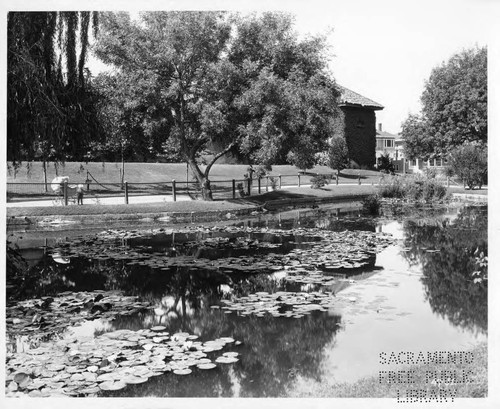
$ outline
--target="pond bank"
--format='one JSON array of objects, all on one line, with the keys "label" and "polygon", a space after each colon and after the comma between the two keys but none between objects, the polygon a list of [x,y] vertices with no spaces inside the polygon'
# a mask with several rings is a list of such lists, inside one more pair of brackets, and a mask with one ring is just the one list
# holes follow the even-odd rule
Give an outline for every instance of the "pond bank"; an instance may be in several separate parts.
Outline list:
[{"label": "pond bank", "polygon": [[115,222],[119,221],[148,222],[154,221],[178,223],[187,222],[196,222],[220,220],[228,220],[270,210],[278,210],[311,206],[316,207],[323,204],[334,203],[350,203],[360,201],[374,191],[372,186],[350,186],[318,190],[302,188],[296,189],[285,189],[247,198],[241,199],[207,202],[203,201],[196,201],[157,203],[78,206],[28,207],[15,207],[7,208],[7,226],[78,224],[92,225],[98,223]]},{"label": "pond bank", "polygon": [[[413,371],[415,383],[410,387],[414,390],[422,390],[427,391],[439,389],[450,392],[457,398],[477,398],[488,397],[488,347],[486,341],[467,352],[473,357],[472,363],[452,364],[438,364],[434,363],[413,365],[409,367],[397,367],[395,371]],[[337,383],[333,384],[298,380],[289,393],[288,397],[340,398],[344,397],[355,398],[389,398],[398,399],[398,403],[406,402],[406,392],[411,389],[407,382],[397,383],[390,383],[378,374],[361,379],[353,383]],[[432,379],[431,373],[452,375],[465,372],[470,374],[470,382],[460,383],[458,379],[452,384],[441,385],[440,379]],[[447,398],[452,401],[450,395]]]}]

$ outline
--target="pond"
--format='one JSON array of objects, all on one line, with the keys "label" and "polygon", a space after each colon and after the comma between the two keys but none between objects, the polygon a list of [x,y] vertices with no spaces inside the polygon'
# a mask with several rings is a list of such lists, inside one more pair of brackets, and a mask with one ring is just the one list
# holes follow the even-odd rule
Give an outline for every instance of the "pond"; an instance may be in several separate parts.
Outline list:
[{"label": "pond", "polygon": [[467,349],[487,339],[487,276],[482,261],[487,255],[487,207],[465,206],[378,217],[364,217],[357,211],[344,214],[329,208],[271,214],[236,222],[121,228],[87,231],[9,232],[12,259],[7,268],[7,395],[58,396],[282,397],[310,381],[351,382],[377,373],[381,351],[430,351]]}]

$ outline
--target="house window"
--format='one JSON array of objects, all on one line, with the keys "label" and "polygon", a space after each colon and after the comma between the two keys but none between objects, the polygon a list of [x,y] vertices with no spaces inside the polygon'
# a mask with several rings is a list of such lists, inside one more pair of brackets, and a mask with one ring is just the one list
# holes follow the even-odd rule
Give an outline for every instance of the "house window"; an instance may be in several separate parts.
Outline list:
[{"label": "house window", "polygon": [[411,166],[416,166],[416,160],[414,159],[412,160],[411,161]]},{"label": "house window", "polygon": [[387,147],[392,148],[394,145],[394,141],[392,140],[385,140],[385,147]]}]

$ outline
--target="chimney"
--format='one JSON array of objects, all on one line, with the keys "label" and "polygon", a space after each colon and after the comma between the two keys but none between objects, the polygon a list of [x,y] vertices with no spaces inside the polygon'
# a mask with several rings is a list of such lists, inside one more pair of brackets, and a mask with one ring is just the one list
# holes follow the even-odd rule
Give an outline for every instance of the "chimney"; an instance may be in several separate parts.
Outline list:
[{"label": "chimney", "polygon": [[382,123],[379,123],[378,126],[378,131],[381,132],[382,132]]}]

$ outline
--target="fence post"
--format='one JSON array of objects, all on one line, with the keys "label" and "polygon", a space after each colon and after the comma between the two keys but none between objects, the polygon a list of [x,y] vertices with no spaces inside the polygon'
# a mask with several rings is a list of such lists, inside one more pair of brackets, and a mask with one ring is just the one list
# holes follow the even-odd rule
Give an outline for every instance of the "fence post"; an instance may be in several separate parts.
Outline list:
[{"label": "fence post", "polygon": [[447,176],[447,188],[451,187],[450,186],[450,178],[451,177]]},{"label": "fence post", "polygon": [[176,182],[174,178],[172,181],[172,191],[173,201],[176,202]]},{"label": "fence post", "polygon": [[87,175],[86,179],[87,185],[87,193],[90,189],[89,184],[90,183],[89,172],[87,169]]},{"label": "fence post", "polygon": [[125,204],[129,204],[129,199],[128,182],[126,181],[124,182],[125,194]]},{"label": "fence post", "polygon": [[361,176],[359,172],[358,175],[358,185],[361,185]]},{"label": "fence post", "polygon": [[251,194],[251,179],[249,178],[247,178],[247,196],[250,196]]},{"label": "fence post", "polygon": [[236,183],[235,179],[232,179],[232,196],[234,200],[236,197]]},{"label": "fence post", "polygon": [[298,174],[298,186],[300,189],[301,185],[301,181],[300,176],[301,176],[299,172]]},{"label": "fence post", "polygon": [[67,181],[64,181],[63,184],[63,196],[64,206],[67,206],[68,204],[68,185]]},{"label": "fence post", "polygon": [[266,176],[266,192],[268,192],[269,177],[270,176]]},{"label": "fence post", "polygon": [[283,188],[282,187],[282,177],[280,173],[279,178],[279,189]]},{"label": "fence post", "polygon": [[258,180],[258,193],[261,194],[261,178],[259,175]]}]

